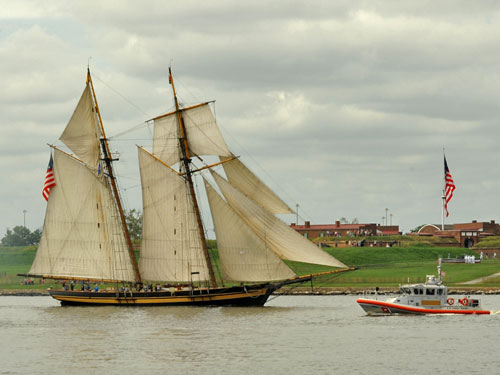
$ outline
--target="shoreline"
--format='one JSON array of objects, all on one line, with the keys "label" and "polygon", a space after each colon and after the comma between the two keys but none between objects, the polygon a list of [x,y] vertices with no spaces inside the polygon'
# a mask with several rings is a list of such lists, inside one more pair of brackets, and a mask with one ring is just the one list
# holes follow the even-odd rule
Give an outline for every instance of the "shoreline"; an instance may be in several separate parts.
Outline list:
[{"label": "shoreline", "polygon": [[[282,289],[274,292],[273,295],[279,296],[290,295],[318,295],[323,296],[334,295],[375,295],[375,287],[362,288],[360,287],[320,287],[312,289],[309,287],[298,287],[290,290]],[[448,291],[448,295],[500,295],[500,288],[478,287],[467,287],[463,288],[457,287],[450,287]],[[14,289],[10,290],[6,289],[4,290],[0,290],[0,296],[49,296],[48,291],[36,289],[30,290]],[[380,287],[377,294],[380,295],[399,294],[399,287]]]}]

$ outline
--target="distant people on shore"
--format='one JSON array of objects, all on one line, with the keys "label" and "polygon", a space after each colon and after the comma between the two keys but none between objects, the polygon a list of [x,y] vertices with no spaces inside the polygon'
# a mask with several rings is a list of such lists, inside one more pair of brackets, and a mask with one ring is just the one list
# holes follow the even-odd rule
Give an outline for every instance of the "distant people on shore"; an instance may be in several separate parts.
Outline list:
[{"label": "distant people on shore", "polygon": [[26,279],[26,277],[21,284],[22,285],[34,285],[34,280],[29,278]]}]

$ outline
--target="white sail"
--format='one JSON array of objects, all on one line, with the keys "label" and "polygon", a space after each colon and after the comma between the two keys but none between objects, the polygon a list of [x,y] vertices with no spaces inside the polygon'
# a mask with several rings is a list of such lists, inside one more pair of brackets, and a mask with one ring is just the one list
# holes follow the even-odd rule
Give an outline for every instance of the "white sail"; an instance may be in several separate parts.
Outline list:
[{"label": "white sail", "polygon": [[100,147],[99,140],[101,133],[100,129],[97,125],[92,96],[89,84],[87,84],[76,108],[68,124],[59,139],[69,148],[91,169],[96,170],[98,162],[100,158]]},{"label": "white sail", "polygon": [[211,171],[212,175],[223,194],[229,204],[245,222],[269,247],[273,251],[282,259],[338,267],[347,268],[344,264],[320,249],[307,239],[303,237],[280,220],[247,197],[223,178],[215,172]]},{"label": "white sail", "polygon": [[[181,110],[181,114],[184,122],[190,155],[209,155],[230,156],[230,152],[227,147],[210,108],[208,104],[204,104],[196,107]],[[176,112],[154,119],[154,129],[153,154],[169,165],[173,165],[180,160],[179,131],[178,121]]]},{"label": "white sail", "polygon": [[73,278],[130,281],[136,281],[123,230],[119,219],[118,212],[106,179],[98,177],[81,162],[55,148],[53,168],[56,184],[52,189],[49,197],[42,235],[34,262],[30,270],[31,274]]},{"label": "white sail", "polygon": [[[144,150],[139,147],[139,159],[141,176],[143,203],[143,235],[139,267],[143,280],[186,282],[210,279],[200,237],[195,214],[185,179],[161,163]],[[192,272],[200,272],[193,276]]]},{"label": "white sail", "polygon": [[291,278],[296,276],[294,272],[279,259],[272,251],[268,249],[266,243],[254,233],[234,211],[205,180],[205,185],[215,228],[216,236],[221,268],[225,279],[240,281],[262,281],[281,280]]},{"label": "white sail", "polygon": [[181,151],[179,145],[178,122],[176,114],[166,116],[154,119],[153,154],[169,165],[173,165],[179,161],[181,157]]},{"label": "white sail", "polygon": [[[238,159],[234,159],[231,161],[223,164],[224,171],[230,183],[247,196],[252,199],[268,211],[274,214],[290,214],[294,212],[270,189]],[[221,157],[220,160],[226,160],[230,158]]]}]

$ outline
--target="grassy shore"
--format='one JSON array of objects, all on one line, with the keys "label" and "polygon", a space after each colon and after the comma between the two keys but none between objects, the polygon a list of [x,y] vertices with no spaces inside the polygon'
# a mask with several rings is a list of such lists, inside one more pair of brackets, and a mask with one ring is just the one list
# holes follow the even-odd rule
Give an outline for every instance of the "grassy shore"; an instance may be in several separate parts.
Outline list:
[{"label": "grassy shore", "polygon": [[[455,258],[465,254],[472,255],[478,255],[474,251],[454,247],[448,248],[431,246],[416,242],[398,247],[360,247],[338,248],[323,248],[329,253],[347,265],[358,268],[357,270],[315,279],[314,287],[337,288],[369,288],[377,286],[391,288],[407,282],[423,282],[427,274],[437,274],[436,263],[438,257],[448,257]],[[15,276],[19,273],[27,273],[35,256],[36,246],[28,247],[0,247],[0,290],[45,290],[49,287],[59,287],[58,283],[52,280],[46,280],[44,285],[39,283],[39,279],[34,279],[35,285],[23,285],[23,277]],[[500,272],[500,260],[489,259],[477,264],[443,264],[443,270],[446,274],[444,278],[446,285],[460,287],[463,282],[491,275]],[[294,262],[287,262],[292,269],[298,274],[309,274],[329,270],[328,267],[318,266]],[[500,288],[500,277],[494,277],[474,285],[474,287],[493,288]],[[217,252],[213,247],[210,251]]]}]

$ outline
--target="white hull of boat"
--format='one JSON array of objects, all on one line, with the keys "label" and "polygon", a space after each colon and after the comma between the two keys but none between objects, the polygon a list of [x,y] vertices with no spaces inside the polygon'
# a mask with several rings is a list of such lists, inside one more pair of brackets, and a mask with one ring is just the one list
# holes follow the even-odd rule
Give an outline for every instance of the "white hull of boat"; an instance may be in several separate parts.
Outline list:
[{"label": "white hull of boat", "polygon": [[430,307],[412,306],[393,303],[390,302],[359,298],[357,302],[364,311],[368,314],[384,315],[397,314],[484,314],[491,314],[491,312],[487,310],[483,310],[468,306],[464,306],[460,307],[456,306],[442,306]]}]

